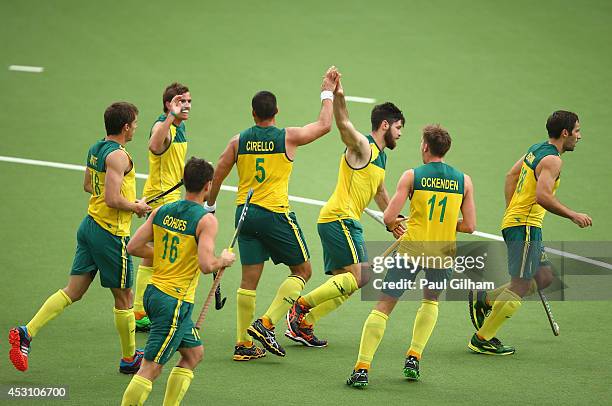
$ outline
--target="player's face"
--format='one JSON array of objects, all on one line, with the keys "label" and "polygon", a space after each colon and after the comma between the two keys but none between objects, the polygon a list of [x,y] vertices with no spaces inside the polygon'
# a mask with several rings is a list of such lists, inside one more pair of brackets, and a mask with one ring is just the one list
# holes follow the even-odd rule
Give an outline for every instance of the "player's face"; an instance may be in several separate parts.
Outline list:
[{"label": "player's face", "polygon": [[572,131],[567,137],[564,142],[564,143],[563,147],[564,151],[572,151],[574,150],[577,143],[581,138],[580,128],[580,124],[577,120]]},{"label": "player's face", "polygon": [[396,147],[397,141],[401,136],[401,130],[403,127],[402,122],[398,120],[391,124],[385,133],[384,136],[386,147],[392,150]]},{"label": "player's face", "polygon": [[126,141],[130,141],[132,140],[138,126],[138,122],[137,115],[136,117],[132,123],[127,125]]},{"label": "player's face", "polygon": [[191,108],[191,104],[192,100],[191,99],[190,92],[187,92],[183,94],[182,93],[180,102],[182,107],[181,108],[181,113],[177,116],[182,120],[187,120],[189,117],[190,110]]}]

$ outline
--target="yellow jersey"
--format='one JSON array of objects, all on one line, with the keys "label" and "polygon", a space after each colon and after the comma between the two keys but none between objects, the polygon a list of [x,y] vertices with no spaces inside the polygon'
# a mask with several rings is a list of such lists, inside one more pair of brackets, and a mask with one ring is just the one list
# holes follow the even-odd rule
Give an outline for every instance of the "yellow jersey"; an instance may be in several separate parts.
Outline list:
[{"label": "yellow jersey", "polygon": [[196,234],[197,226],[201,218],[207,213],[201,205],[195,202],[187,200],[181,200],[161,206],[153,218],[154,244],[153,273],[151,283],[165,293],[173,297],[193,304],[200,273],[198,255],[198,242]]},{"label": "yellow jersey", "polygon": [[[546,210],[536,202],[536,194],[537,178],[535,173],[537,166],[544,157],[551,155],[559,156],[559,152],[555,146],[546,141],[531,146],[524,158],[516,187],[510,202],[505,211],[501,227],[503,229],[514,226],[525,225],[542,228],[543,220]],[[553,189],[553,195],[559,186],[560,181],[557,177]]]},{"label": "yellow jersey", "polygon": [[[187,148],[187,141],[184,121],[178,126],[171,124],[170,128],[171,138],[171,142],[168,148],[162,153],[158,155],[148,150],[149,170],[149,174],[144,186],[143,195],[147,200],[158,195],[174,186],[182,179]],[[154,209],[166,203],[177,201],[181,198],[181,191],[178,189],[158,200],[151,205]],[[163,114],[157,118],[155,123],[165,121],[167,115]]]},{"label": "yellow jersey", "polygon": [[455,256],[456,229],[464,194],[464,174],[452,167],[442,162],[431,162],[414,169],[413,193],[410,202],[409,218],[406,224],[407,232],[401,237],[402,243],[400,251],[409,252],[414,255],[419,255],[423,253],[430,256]]},{"label": "yellow jersey", "polygon": [[92,192],[88,206],[88,213],[94,220],[98,224],[107,231],[116,236],[129,236],[132,216],[132,212],[111,208],[106,205],[105,200],[106,157],[115,150],[122,150],[129,158],[131,165],[131,169],[124,175],[121,186],[120,193],[125,199],[131,202],[136,201],[135,168],[131,157],[122,145],[114,141],[104,139],[99,141],[88,150],[87,165],[91,178]]},{"label": "yellow jersey", "polygon": [[285,136],[285,129],[279,129],[273,126],[266,127],[255,126],[240,132],[236,164],[239,177],[239,182],[236,203],[238,205],[244,204],[249,189],[253,187],[254,193],[250,203],[257,205],[273,212],[284,213],[289,211],[288,190],[288,185],[293,166],[293,162],[288,157],[286,153]]},{"label": "yellow jersey", "polygon": [[341,157],[336,188],[330,198],[320,211],[318,221],[318,223],[326,223],[341,219],[349,219],[360,220],[363,211],[372,200],[381,184],[384,182],[387,157],[385,153],[379,149],[375,141],[371,135],[366,135],[371,151],[370,159],[364,167],[360,168],[352,168],[348,163],[346,159],[346,151]]}]

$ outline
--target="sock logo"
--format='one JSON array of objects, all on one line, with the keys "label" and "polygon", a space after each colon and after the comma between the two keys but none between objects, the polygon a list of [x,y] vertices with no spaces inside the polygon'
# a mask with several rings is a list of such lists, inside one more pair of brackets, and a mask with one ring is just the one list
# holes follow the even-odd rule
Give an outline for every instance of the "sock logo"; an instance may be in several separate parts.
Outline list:
[{"label": "sock logo", "polygon": [[334,285],[339,291],[342,295],[346,295],[345,290],[342,285],[339,285],[336,281],[332,281],[332,282]]},{"label": "sock logo", "polygon": [[295,301],[295,300],[290,297],[283,297],[283,300],[291,305],[293,305]]}]

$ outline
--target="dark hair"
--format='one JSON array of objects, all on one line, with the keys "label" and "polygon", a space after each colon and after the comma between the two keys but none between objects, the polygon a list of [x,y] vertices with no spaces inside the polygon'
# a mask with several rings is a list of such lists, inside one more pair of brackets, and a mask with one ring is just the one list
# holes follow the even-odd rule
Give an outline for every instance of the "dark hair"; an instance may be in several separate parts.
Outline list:
[{"label": "dark hair", "polygon": [[125,124],[131,124],[135,120],[138,113],[138,110],[136,106],[127,102],[116,102],[112,104],[105,110],[104,117],[105,126],[107,135],[116,135],[120,134]]},{"label": "dark hair", "polygon": [[197,158],[192,156],[185,165],[183,177],[185,187],[188,192],[197,193],[201,191],[204,188],[205,184],[212,180],[214,172],[214,168],[209,162],[204,159]]},{"label": "dark hair", "polygon": [[189,91],[188,87],[184,85],[177,82],[175,82],[166,87],[163,94],[163,111],[167,113],[168,110],[166,106],[166,102],[170,102],[175,96],[184,94]]},{"label": "dark hair", "polygon": [[423,141],[427,144],[432,155],[442,158],[447,153],[451,146],[452,141],[450,135],[447,130],[442,127],[438,124],[432,124],[424,127],[423,130]]},{"label": "dark hair", "polygon": [[390,102],[385,103],[381,104],[374,107],[371,113],[372,131],[377,131],[381,124],[385,120],[391,125],[397,121],[401,120],[403,126],[405,122],[405,119],[400,109]]},{"label": "dark hair", "polygon": [[547,119],[546,127],[549,137],[556,139],[560,138],[561,134],[564,129],[571,133],[576,123],[579,119],[576,113],[571,112],[562,110],[554,111]]},{"label": "dark hair", "polygon": [[255,113],[256,117],[262,120],[273,118],[278,112],[277,107],[277,103],[276,98],[274,94],[268,91],[261,91],[256,93],[252,100],[252,108]]}]

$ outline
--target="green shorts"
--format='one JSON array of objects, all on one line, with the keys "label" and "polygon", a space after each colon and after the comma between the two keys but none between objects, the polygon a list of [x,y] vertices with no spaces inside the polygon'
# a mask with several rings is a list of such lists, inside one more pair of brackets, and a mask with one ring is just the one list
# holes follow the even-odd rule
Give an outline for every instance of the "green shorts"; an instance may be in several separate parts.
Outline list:
[{"label": "green shorts", "polygon": [[343,219],[325,223],[318,223],[317,226],[323,249],[325,273],[332,274],[332,271],[337,270],[349,265],[363,263],[367,262],[368,258],[363,233],[363,228],[359,221],[351,219]]},{"label": "green shorts", "polygon": [[549,266],[550,262],[545,254],[544,247],[542,240],[542,229],[538,227],[520,225],[503,229],[502,234],[508,250],[508,269],[510,276],[525,279],[532,279],[538,271],[540,267]]},{"label": "green shorts", "polygon": [[[418,267],[415,269],[390,268],[386,273],[384,281],[386,283],[395,283],[401,286],[402,284],[397,282],[401,282],[404,280],[414,282],[416,279],[418,274],[423,270],[425,271],[425,278],[429,283],[434,282],[441,285],[446,281],[451,279],[452,275],[452,268],[446,269],[433,269]],[[393,286],[383,285],[383,289],[381,291],[387,295],[399,299],[407,289],[403,288],[394,288]]]},{"label": "green shorts", "polygon": [[179,300],[163,292],[152,284],[148,284],[143,297],[144,308],[151,322],[150,330],[144,353],[144,359],[163,365],[168,361],[179,348],[190,348],[202,345],[199,334],[195,328],[191,316],[194,304]]},{"label": "green shorts", "polygon": [[98,225],[92,217],[88,215],[82,221],[77,232],[77,246],[70,275],[80,275],[92,272],[94,276],[100,270],[100,281],[102,286],[108,288],[131,288],[133,281],[133,269],[132,258],[127,252],[128,236],[121,237],[113,235]]},{"label": "green shorts", "polygon": [[[248,209],[248,213],[242,226],[238,239],[241,263],[245,265],[260,264],[271,258],[274,264],[282,263],[288,266],[299,265],[309,260],[309,252],[305,240],[294,213],[276,213],[251,203]],[[243,205],[236,208],[235,225],[237,225],[241,214]]]}]

